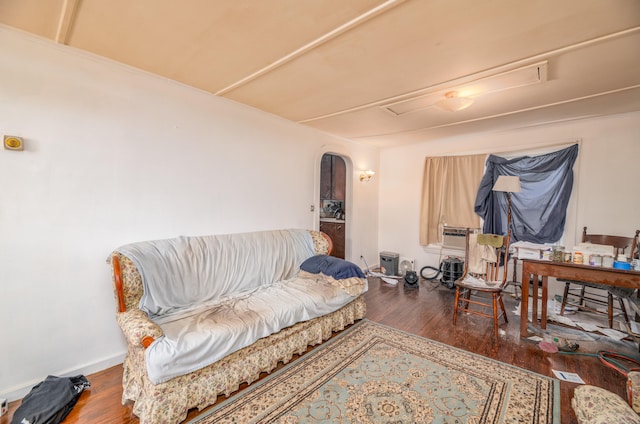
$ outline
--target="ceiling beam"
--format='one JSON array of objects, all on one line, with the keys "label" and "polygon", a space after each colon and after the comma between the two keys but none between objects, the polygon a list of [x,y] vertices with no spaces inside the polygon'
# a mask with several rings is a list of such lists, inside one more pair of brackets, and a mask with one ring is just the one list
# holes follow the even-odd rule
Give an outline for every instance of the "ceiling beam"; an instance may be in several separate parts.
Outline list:
[{"label": "ceiling beam", "polygon": [[215,95],[223,95],[291,61],[313,49],[350,30],[376,16],[387,11],[406,0],[388,0],[378,6],[362,14],[329,32],[321,36],[279,59],[249,75],[223,88],[215,93]]},{"label": "ceiling beam", "polygon": [[56,34],[55,41],[60,44],[67,44],[68,39],[77,7],[80,1],[81,0],[64,0],[59,20]]}]

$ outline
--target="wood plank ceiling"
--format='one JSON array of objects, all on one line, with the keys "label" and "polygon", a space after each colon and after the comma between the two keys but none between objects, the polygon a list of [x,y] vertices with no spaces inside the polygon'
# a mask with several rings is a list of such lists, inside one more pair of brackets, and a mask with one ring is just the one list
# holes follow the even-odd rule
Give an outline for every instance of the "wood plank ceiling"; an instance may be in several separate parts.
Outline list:
[{"label": "wood plank ceiling", "polygon": [[[495,0],[197,0],[0,0],[0,23],[156,74],[336,135],[382,147],[427,141],[472,132],[498,130],[640,110],[640,0],[535,0],[531,1]],[[453,90],[474,100],[469,108],[453,112],[437,108],[434,103]],[[539,79],[525,83],[514,80],[519,69],[530,67],[524,70]]]}]

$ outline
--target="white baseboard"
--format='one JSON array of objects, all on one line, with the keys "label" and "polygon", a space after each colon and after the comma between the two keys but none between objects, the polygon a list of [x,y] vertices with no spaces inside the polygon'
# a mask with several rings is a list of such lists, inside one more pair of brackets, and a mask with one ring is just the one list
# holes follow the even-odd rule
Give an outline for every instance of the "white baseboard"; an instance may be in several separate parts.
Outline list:
[{"label": "white baseboard", "polygon": [[[126,353],[122,353],[99,361],[76,368],[64,370],[57,373],[50,374],[62,377],[81,375],[87,376],[119,364],[123,363]],[[25,382],[23,386],[15,386],[4,393],[0,393],[0,398],[5,398],[10,402],[23,398],[31,389],[31,388],[43,380],[47,377],[43,375],[41,379],[35,381]],[[90,377],[88,382],[91,382]]]}]

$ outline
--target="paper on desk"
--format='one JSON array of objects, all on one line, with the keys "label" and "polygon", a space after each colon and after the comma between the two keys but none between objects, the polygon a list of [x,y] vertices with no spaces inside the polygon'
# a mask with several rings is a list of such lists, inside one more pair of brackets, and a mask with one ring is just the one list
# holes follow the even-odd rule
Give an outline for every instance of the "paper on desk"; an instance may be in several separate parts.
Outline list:
[{"label": "paper on desk", "polygon": [[585,384],[585,382],[581,379],[579,375],[575,373],[565,372],[564,371],[552,370],[556,377],[562,381],[564,381],[581,384]]},{"label": "paper on desk", "polygon": [[574,251],[581,251],[587,257],[592,254],[595,254],[609,256],[614,256],[614,247],[610,245],[603,245],[585,242],[582,242],[573,248]]}]

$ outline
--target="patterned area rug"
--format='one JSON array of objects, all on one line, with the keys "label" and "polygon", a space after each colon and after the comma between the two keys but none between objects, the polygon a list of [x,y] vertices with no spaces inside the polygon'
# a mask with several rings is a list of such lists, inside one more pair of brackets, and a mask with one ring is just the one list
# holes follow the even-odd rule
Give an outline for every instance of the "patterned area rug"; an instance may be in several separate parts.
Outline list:
[{"label": "patterned area rug", "polygon": [[306,355],[189,422],[190,424],[237,423],[411,423],[535,423],[544,424],[559,423],[560,391],[557,380],[381,325],[367,320],[363,320]]}]

